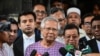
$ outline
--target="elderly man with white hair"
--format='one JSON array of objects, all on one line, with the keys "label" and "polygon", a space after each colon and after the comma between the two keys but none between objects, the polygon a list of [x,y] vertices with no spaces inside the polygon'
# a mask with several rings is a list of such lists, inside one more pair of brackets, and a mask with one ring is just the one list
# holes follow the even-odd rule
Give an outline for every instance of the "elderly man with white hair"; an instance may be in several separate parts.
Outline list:
[{"label": "elderly man with white hair", "polygon": [[[49,56],[61,56],[60,52],[59,54],[59,49],[62,47],[64,47],[64,45],[60,43],[55,41],[55,40],[57,37],[59,28],[60,28],[58,21],[54,18],[52,17],[47,17],[43,19],[41,23],[41,31],[42,37],[43,39],[41,41],[37,42],[34,44],[32,44],[27,48],[25,56],[30,56],[33,50],[36,50],[36,54],[34,55],[42,55],[46,53],[48,53]],[[33,55],[32,54],[32,56],[33,56]]]}]

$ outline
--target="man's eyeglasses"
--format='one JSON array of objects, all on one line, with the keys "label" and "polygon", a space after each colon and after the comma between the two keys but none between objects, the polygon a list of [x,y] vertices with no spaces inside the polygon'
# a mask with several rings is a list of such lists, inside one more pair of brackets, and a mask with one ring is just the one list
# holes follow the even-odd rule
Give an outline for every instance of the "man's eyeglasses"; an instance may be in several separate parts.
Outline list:
[{"label": "man's eyeglasses", "polygon": [[58,19],[59,22],[61,22],[65,19]]},{"label": "man's eyeglasses", "polygon": [[100,31],[100,25],[96,25],[91,28],[94,29],[98,28]]},{"label": "man's eyeglasses", "polygon": [[91,23],[89,22],[84,22],[84,25],[91,25]]},{"label": "man's eyeglasses", "polygon": [[51,30],[55,32],[59,30],[55,28],[44,28],[46,31],[50,31]]}]

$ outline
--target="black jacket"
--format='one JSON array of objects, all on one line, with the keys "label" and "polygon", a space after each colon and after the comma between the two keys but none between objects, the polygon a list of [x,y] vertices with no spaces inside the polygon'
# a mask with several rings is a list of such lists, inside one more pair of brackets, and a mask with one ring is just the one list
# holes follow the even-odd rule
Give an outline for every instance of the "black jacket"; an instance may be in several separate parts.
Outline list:
[{"label": "black jacket", "polygon": [[99,53],[99,50],[97,44],[96,39],[91,39],[93,40],[88,41],[88,43],[87,43],[90,47],[92,51],[92,53]]},{"label": "black jacket", "polygon": [[[24,49],[23,40],[23,36],[19,36],[21,37],[18,37],[16,41],[15,41],[13,46],[14,54],[16,56],[24,56]],[[41,41],[40,35],[40,31],[35,30],[35,42],[39,41],[40,39]]]}]

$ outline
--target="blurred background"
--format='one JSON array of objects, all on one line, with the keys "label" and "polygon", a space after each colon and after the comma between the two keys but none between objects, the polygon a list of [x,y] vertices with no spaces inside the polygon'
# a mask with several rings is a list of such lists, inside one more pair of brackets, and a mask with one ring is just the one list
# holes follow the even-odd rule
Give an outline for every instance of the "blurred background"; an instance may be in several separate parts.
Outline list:
[{"label": "blurred background", "polygon": [[[53,5],[54,1],[57,1],[55,0],[0,0],[0,16],[2,14],[6,14],[13,17],[15,16],[16,17],[20,12],[28,10],[32,10],[32,6],[37,3],[43,3],[47,8],[47,10],[48,14],[50,10],[49,9],[55,5]],[[100,10],[100,0],[57,0],[63,3],[64,5],[64,10],[66,11],[68,7],[72,6],[76,6],[80,8],[83,16],[84,14],[88,13],[93,12],[94,8],[96,10]],[[94,6],[97,4],[99,6]]]}]

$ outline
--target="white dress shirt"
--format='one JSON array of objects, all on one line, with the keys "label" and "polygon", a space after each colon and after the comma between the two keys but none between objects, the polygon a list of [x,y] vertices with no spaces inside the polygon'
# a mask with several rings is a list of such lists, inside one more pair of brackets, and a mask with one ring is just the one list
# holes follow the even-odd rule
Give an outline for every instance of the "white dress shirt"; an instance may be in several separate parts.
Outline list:
[{"label": "white dress shirt", "polygon": [[99,51],[100,54],[100,41],[97,40],[97,44]]},{"label": "white dress shirt", "polygon": [[30,44],[35,43],[35,34],[34,34],[29,37],[25,34],[23,32],[23,37],[24,41],[23,39],[24,47],[24,55],[26,50],[26,49]]},{"label": "white dress shirt", "polygon": [[[87,34],[86,37],[87,41],[91,40],[89,36],[88,38]],[[94,36],[91,38],[94,39]]]},{"label": "white dress shirt", "polygon": [[86,32],[84,30],[79,28],[80,38],[84,37],[85,35],[86,37]]},{"label": "white dress shirt", "polygon": [[10,47],[7,43],[4,43],[3,45],[8,55],[9,56],[14,56],[13,47],[13,43]]}]

